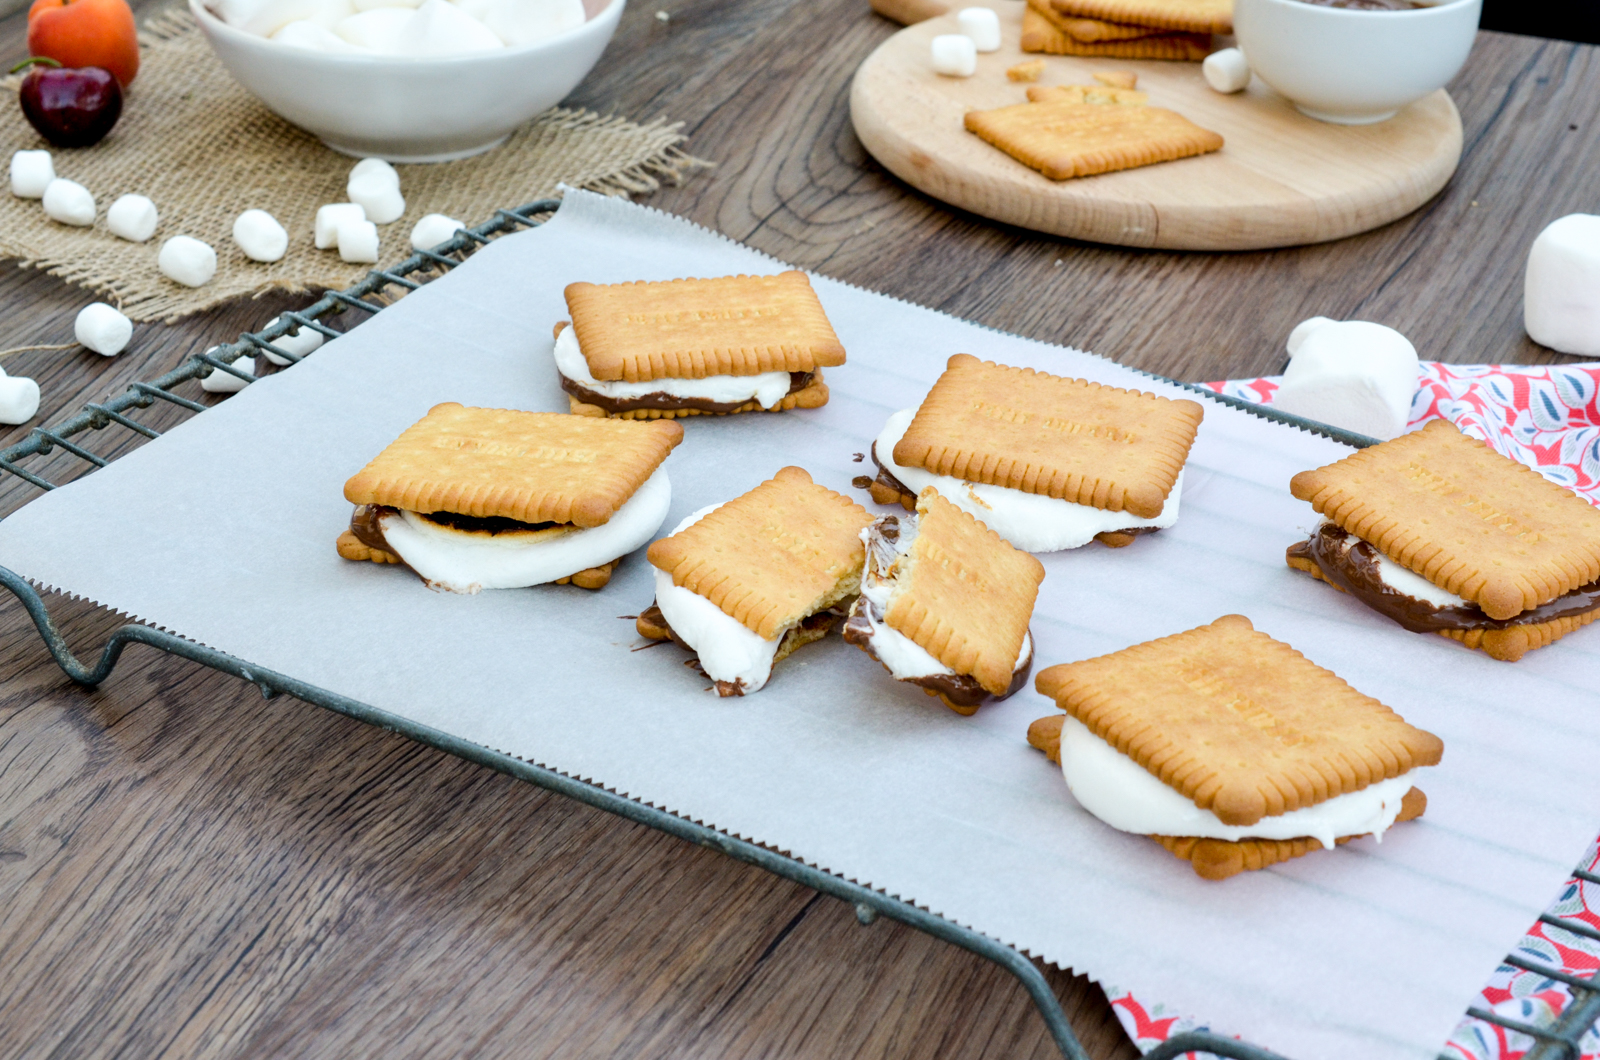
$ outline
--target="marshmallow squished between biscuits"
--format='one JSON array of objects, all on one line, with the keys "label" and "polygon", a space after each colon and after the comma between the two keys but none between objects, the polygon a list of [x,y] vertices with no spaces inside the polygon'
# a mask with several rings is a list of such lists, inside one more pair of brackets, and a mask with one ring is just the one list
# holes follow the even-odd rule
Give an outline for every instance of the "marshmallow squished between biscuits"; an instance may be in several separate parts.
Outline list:
[{"label": "marshmallow squished between biscuits", "polygon": [[1530,249],[1525,273],[1524,324],[1527,333],[1534,342],[1562,353],[1590,356],[1600,355],[1600,215],[1572,214],[1552,222],[1537,236]]},{"label": "marshmallow squished between biscuits", "polygon": [[1386,441],[1405,432],[1418,383],[1418,357],[1412,344],[1396,330],[1366,321],[1335,321],[1317,316],[1299,324],[1290,335],[1287,345],[1291,360],[1271,403],[1276,409]]},{"label": "marshmallow squished between biscuits", "polygon": [[969,77],[976,71],[976,57],[977,51],[974,41],[964,34],[947,34],[934,37],[931,43],[932,62],[935,72],[946,76]]}]

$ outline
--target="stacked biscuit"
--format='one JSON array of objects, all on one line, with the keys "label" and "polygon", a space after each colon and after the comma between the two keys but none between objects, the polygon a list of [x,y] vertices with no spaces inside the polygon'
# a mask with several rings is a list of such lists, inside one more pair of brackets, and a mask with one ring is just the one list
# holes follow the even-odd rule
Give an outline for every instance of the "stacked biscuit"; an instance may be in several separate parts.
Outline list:
[{"label": "stacked biscuit", "polygon": [[1202,61],[1211,50],[1211,35],[1232,33],[1232,0],[1029,0],[1023,22],[1022,51],[1049,54],[1159,60]]}]

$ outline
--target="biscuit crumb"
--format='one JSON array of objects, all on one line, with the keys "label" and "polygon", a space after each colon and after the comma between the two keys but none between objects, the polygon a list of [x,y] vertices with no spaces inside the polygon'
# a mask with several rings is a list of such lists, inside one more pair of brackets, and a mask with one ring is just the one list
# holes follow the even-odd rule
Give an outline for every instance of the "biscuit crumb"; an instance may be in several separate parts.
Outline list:
[{"label": "biscuit crumb", "polygon": [[1036,59],[1016,64],[1006,69],[1007,78],[1013,82],[1036,82],[1044,71],[1046,66],[1045,59]]}]

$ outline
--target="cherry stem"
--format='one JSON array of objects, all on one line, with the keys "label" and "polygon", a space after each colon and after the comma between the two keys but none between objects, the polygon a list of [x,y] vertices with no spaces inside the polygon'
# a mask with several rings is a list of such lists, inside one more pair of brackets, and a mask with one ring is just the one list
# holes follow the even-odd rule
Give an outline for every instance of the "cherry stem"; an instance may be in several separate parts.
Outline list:
[{"label": "cherry stem", "polygon": [[36,57],[31,57],[19,63],[8,72],[11,74],[15,74],[28,67],[37,64],[45,64],[55,68],[61,68],[61,63],[49,57],[38,56]]}]

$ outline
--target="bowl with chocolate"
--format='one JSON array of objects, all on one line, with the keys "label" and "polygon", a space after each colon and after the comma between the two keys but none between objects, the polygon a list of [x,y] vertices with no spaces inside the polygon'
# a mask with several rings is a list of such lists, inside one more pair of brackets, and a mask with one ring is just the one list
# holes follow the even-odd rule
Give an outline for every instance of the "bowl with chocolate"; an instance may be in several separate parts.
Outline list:
[{"label": "bowl with chocolate", "polygon": [[1235,0],[1234,21],[1236,39],[1253,72],[1308,117],[1340,124],[1370,124],[1390,119],[1402,108],[1442,88],[1464,65],[1475,38],[1483,0],[1448,0],[1438,4],[1418,0]]}]

